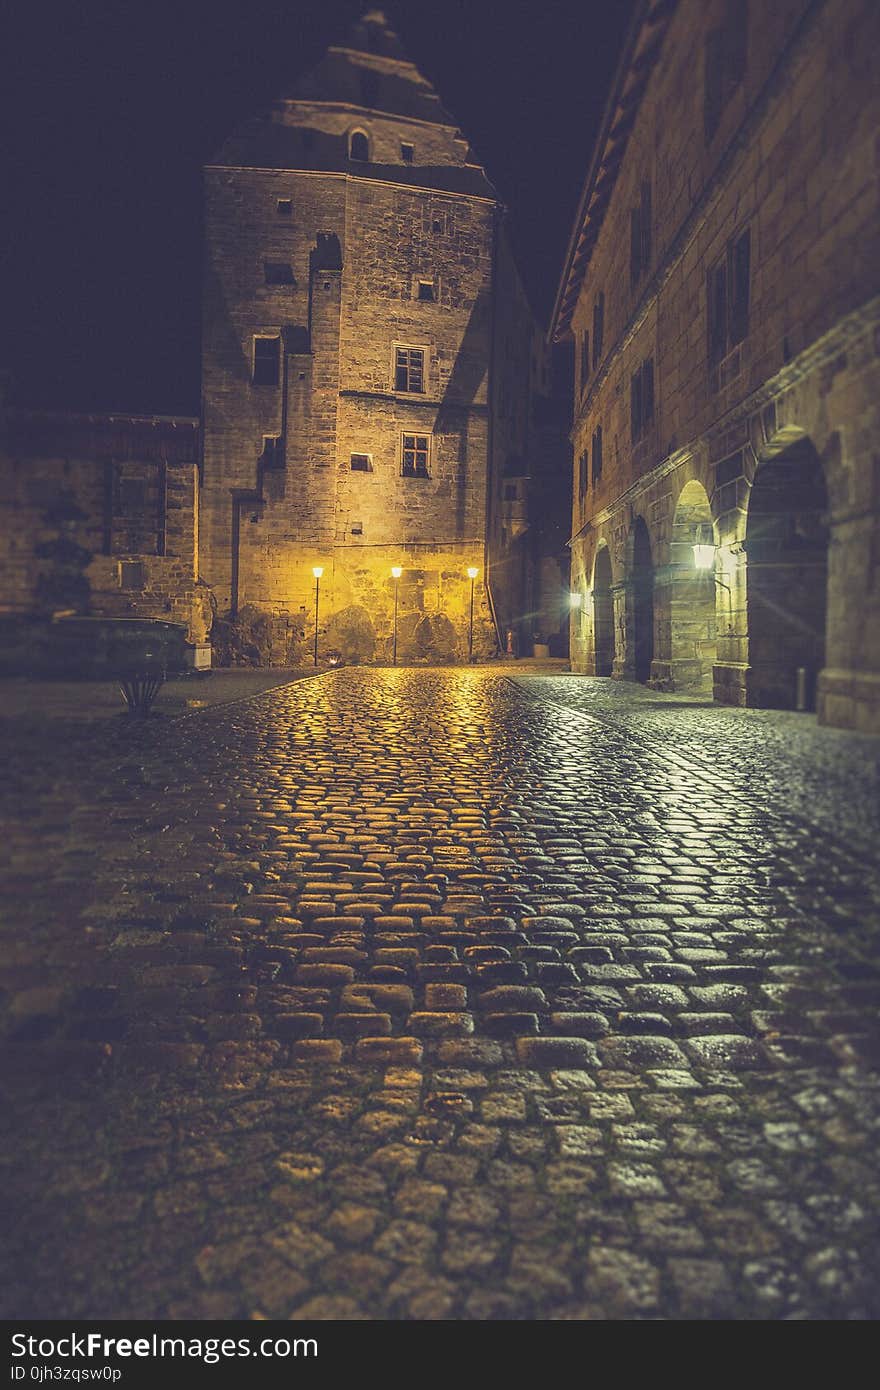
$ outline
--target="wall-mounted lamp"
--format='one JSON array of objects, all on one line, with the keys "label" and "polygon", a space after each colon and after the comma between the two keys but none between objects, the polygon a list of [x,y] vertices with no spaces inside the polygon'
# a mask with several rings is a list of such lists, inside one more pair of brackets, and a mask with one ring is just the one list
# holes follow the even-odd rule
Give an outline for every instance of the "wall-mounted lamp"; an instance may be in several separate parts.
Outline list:
[{"label": "wall-mounted lamp", "polygon": [[583,603],[583,595],[577,591],[571,591],[569,595],[569,602],[571,607],[575,609],[581,608]]},{"label": "wall-mounted lamp", "polygon": [[697,528],[695,542],[692,547],[693,551],[695,568],[699,570],[710,571],[714,568],[716,549],[711,523],[701,523]]}]

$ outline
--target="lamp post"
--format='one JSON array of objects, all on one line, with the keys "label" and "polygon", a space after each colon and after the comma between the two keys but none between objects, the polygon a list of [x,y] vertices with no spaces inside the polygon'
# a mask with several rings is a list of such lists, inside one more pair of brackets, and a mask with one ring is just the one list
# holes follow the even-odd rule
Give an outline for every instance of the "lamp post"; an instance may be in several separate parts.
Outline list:
[{"label": "lamp post", "polygon": [[319,609],[319,592],[320,580],[323,574],[323,567],[319,566],[315,566],[312,571],[315,581],[315,615],[314,636],[313,659],[314,665],[317,666],[318,660],[318,631]]},{"label": "lamp post", "polygon": [[475,581],[478,574],[478,568],[472,566],[467,568],[467,574],[470,580],[469,634],[468,645],[468,660],[470,664],[473,660],[473,638],[474,616],[474,591]]},{"label": "lamp post", "polygon": [[399,583],[402,573],[402,566],[392,566],[391,572],[394,583],[394,605],[393,628],[393,652],[392,661],[395,666],[397,662],[397,636],[398,614]]}]

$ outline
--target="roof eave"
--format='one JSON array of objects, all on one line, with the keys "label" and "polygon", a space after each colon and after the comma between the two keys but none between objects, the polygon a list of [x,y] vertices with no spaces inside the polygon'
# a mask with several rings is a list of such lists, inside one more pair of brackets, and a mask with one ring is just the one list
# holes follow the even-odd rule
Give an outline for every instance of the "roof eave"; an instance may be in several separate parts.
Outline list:
[{"label": "roof eave", "polygon": [[[598,224],[590,243],[587,233],[590,206],[601,174],[608,164],[609,142],[613,145],[614,119],[622,104],[628,76],[635,68],[634,60],[643,30],[670,19],[678,0],[639,0],[627,34],[599,131],[568,245],[562,274],[554,305],[548,332],[549,342],[560,342],[569,335],[570,323],[588,261],[598,234]],[[646,71],[637,78],[641,87],[627,115],[626,128],[616,136],[622,145],[617,167],[622,160],[632,124],[665,32],[665,28],[660,31],[652,53],[652,60]],[[608,204],[617,174],[617,168],[608,183],[603,204],[598,210],[600,224]]]}]

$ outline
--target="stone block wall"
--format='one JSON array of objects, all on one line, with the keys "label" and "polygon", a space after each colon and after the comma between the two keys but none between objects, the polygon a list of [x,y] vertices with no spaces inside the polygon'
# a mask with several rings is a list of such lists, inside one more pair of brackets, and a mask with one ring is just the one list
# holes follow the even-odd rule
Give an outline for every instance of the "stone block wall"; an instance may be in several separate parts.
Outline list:
[{"label": "stone block wall", "polygon": [[[877,90],[871,63],[880,43],[880,11],[860,0],[743,5],[730,0],[681,0],[669,25],[661,54],[643,94],[573,318],[576,347],[593,328],[595,299],[604,293],[603,360],[578,373],[574,429],[575,457],[590,451],[597,426],[603,429],[602,477],[573,492],[573,578],[585,593],[585,615],[572,628],[576,666],[591,668],[590,593],[598,545],[609,545],[617,591],[617,657],[621,671],[632,634],[627,619],[628,539],[637,516],[648,525],[654,574],[654,682],[666,685],[675,659],[672,604],[681,557],[672,553],[677,498],[691,477],[702,481],[717,547],[715,697],[742,703],[767,703],[766,666],[748,623],[761,587],[757,569],[749,582],[749,507],[757,471],[803,440],[819,459],[828,498],[827,619],[818,700],[820,719],[879,729],[880,599],[875,581],[878,517],[876,451],[878,257]],[[705,74],[710,35],[745,13],[746,63],[711,133],[705,129]],[[725,315],[722,335],[710,344],[710,295],[722,264],[731,286],[747,245],[748,312],[742,335]],[[653,415],[633,430],[633,380],[647,361],[652,364]],[[633,214],[642,215],[649,183],[650,248],[639,275],[631,271]],[[793,568],[791,608],[798,607]]]},{"label": "stone block wall", "polygon": [[[248,606],[300,627],[314,611],[314,565],[324,568],[320,647],[356,648],[358,659],[385,657],[391,646],[387,599],[392,564],[423,575],[408,601],[401,586],[399,655],[408,651],[403,631],[420,623],[425,592],[435,628],[443,617],[450,625],[442,641],[423,624],[420,644],[457,658],[467,653],[469,613],[468,565],[479,567],[483,592],[488,436],[488,376],[494,204],[329,175],[324,186],[309,175],[284,175],[293,213],[277,218],[278,175],[272,171],[209,170],[207,175],[210,273],[206,302],[204,373],[205,462],[201,512],[201,567],[222,611]],[[255,332],[282,337],[279,386],[255,386],[249,352]],[[403,394],[394,388],[395,346],[425,349],[424,392]],[[288,257],[296,283],[273,300],[265,298],[259,279],[269,253]],[[427,476],[403,476],[402,442],[405,432],[430,438]],[[476,602],[477,649],[495,648],[489,605]],[[283,467],[269,467],[261,456],[263,436],[273,432],[284,438]],[[433,285],[434,301],[419,300],[420,281]],[[368,468],[352,468],[352,454],[367,455]],[[285,334],[285,314],[296,330]]]},{"label": "stone block wall", "polygon": [[8,612],[48,614],[65,611],[103,616],[157,618],[185,625],[190,641],[203,641],[211,617],[198,581],[197,556],[198,504],[197,421],[145,417],[75,416],[10,410],[8,414],[0,460],[0,603]]}]

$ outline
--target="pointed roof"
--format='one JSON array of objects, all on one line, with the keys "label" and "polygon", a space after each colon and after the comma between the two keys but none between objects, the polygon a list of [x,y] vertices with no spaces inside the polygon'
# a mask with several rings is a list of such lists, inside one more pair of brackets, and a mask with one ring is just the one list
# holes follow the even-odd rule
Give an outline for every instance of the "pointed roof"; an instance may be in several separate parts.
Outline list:
[{"label": "pointed roof", "polygon": [[343,43],[330,46],[317,65],[295,81],[285,97],[311,101],[344,103],[372,111],[455,127],[455,120],[443,107],[436,91],[406,54],[400,39],[382,11],[371,8],[354,24]]},{"label": "pointed roof", "polygon": [[[407,55],[398,36],[381,10],[369,8],[351,29],[343,44],[331,45],[313,68],[295,80],[271,108],[247,120],[224,143],[213,161],[216,165],[338,173],[491,199],[497,196],[481,165],[433,87]],[[371,132],[371,160],[350,159],[349,130],[362,126]],[[400,159],[404,141],[417,152],[414,162]],[[419,128],[435,127],[430,133]]]}]

